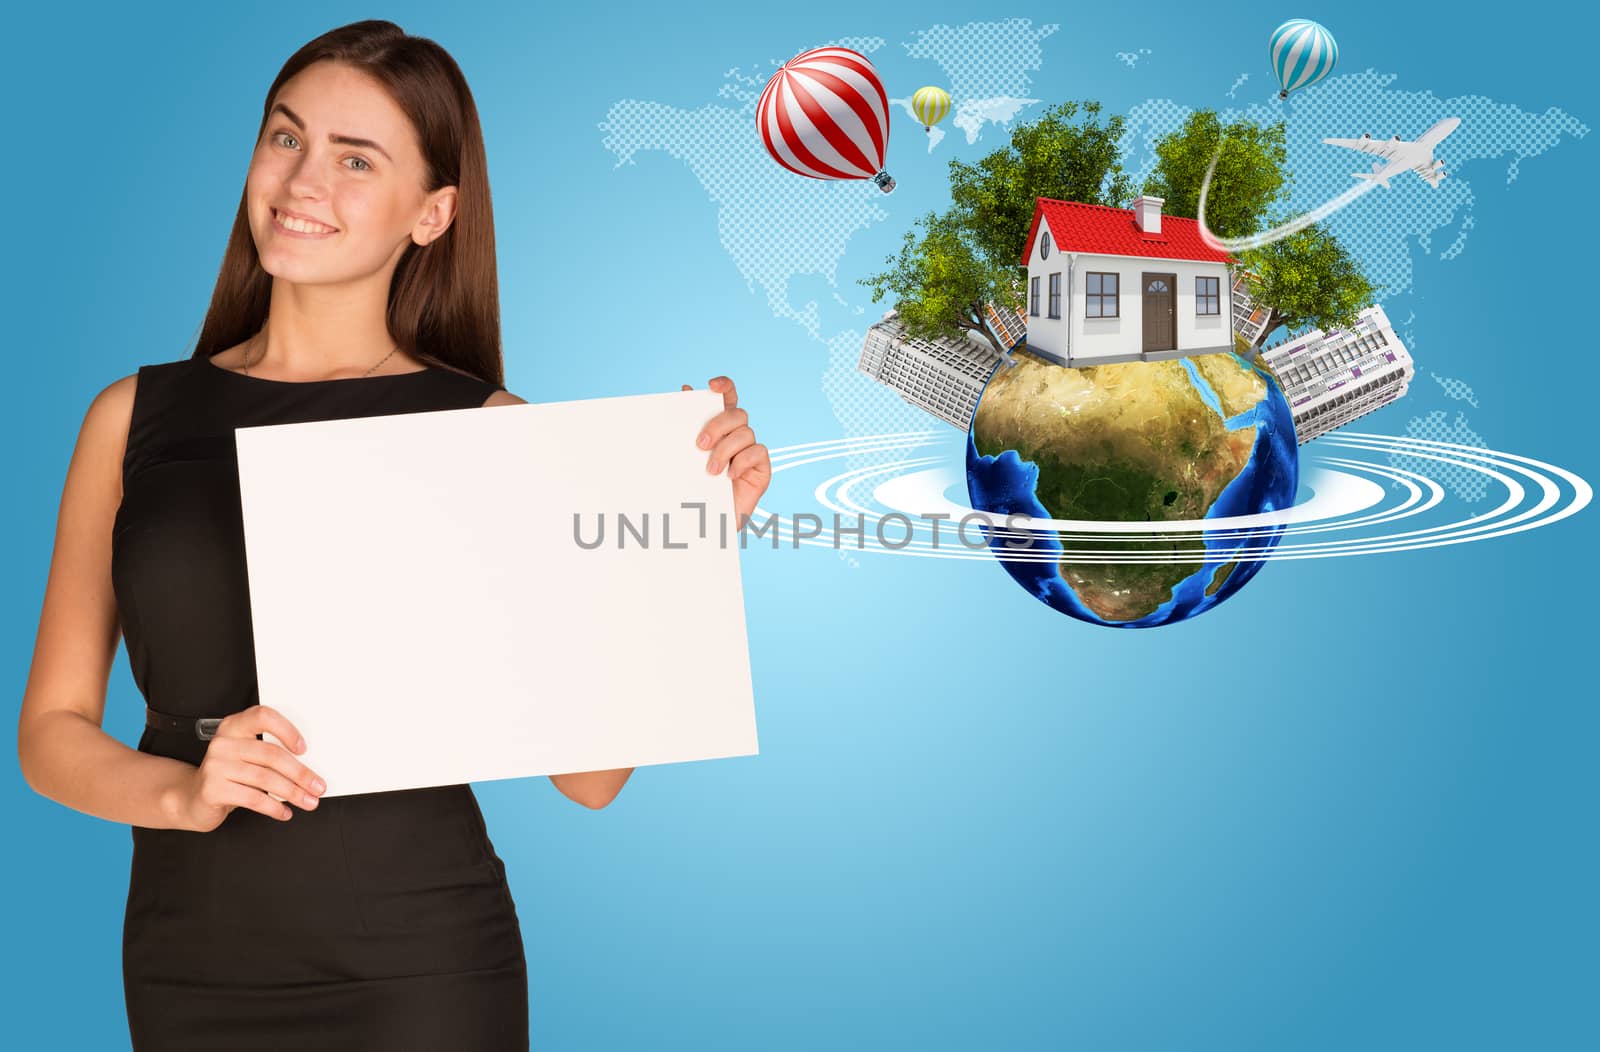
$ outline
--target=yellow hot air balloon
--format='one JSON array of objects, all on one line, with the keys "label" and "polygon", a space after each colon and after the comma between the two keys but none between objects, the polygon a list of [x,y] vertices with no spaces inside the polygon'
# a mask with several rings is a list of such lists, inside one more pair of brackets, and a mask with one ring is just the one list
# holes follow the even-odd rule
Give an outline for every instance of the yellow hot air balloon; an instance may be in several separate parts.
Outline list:
[{"label": "yellow hot air balloon", "polygon": [[912,108],[915,115],[923,124],[925,131],[931,131],[931,127],[935,124],[949,111],[951,102],[949,94],[942,88],[935,86],[925,86],[918,89],[912,96]]}]

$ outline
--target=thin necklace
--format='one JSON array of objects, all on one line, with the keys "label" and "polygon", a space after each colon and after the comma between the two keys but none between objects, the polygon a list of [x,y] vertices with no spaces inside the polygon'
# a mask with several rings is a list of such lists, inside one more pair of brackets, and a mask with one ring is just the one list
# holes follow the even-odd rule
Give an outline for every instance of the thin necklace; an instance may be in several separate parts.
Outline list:
[{"label": "thin necklace", "polygon": [[[397,345],[376,364],[364,373],[361,378],[368,376],[385,362],[399,349]],[[244,375],[249,376],[248,369],[249,354],[248,347],[243,360]]]}]

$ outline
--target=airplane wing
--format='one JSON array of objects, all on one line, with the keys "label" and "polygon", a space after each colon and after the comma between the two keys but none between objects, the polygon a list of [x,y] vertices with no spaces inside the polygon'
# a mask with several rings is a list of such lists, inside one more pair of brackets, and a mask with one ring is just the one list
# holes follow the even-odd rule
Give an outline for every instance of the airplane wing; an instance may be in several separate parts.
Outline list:
[{"label": "airplane wing", "polygon": [[1444,177],[1444,173],[1430,166],[1419,166],[1413,170],[1432,187],[1438,187],[1442,178]]},{"label": "airplane wing", "polygon": [[1410,146],[1411,143],[1389,139],[1381,140],[1368,138],[1352,139],[1327,138],[1322,140],[1323,143],[1352,149],[1382,158],[1390,158],[1399,148]]},{"label": "airplane wing", "polygon": [[1417,143],[1431,153],[1435,146],[1458,127],[1461,122],[1459,118],[1449,117],[1438,121],[1418,138]]}]

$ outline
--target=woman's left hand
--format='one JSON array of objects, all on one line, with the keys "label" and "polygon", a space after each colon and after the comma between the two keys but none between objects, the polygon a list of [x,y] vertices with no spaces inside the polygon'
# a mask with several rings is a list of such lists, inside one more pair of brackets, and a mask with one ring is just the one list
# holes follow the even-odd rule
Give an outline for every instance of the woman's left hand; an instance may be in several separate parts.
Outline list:
[{"label": "woman's left hand", "polygon": [[[708,380],[708,389],[724,394],[724,410],[708,422],[696,440],[700,448],[710,450],[706,470],[718,474],[726,467],[732,480],[737,525],[741,525],[753,512],[771,480],[771,466],[767,448],[756,441],[745,410],[737,406],[737,395],[733,381],[725,375]],[[682,390],[693,390],[692,386],[684,383]]]}]

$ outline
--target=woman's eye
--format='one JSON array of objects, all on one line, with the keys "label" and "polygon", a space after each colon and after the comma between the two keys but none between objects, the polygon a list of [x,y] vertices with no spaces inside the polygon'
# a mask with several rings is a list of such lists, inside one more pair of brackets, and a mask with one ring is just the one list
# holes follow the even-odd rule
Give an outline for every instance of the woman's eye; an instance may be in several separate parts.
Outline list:
[{"label": "woman's eye", "polygon": [[[348,159],[359,162],[363,166],[352,170],[363,171],[363,172],[373,170],[371,164],[364,158],[357,156]],[[279,131],[274,133],[274,137],[280,137],[284,140],[297,141],[294,135],[286,131]]]}]

